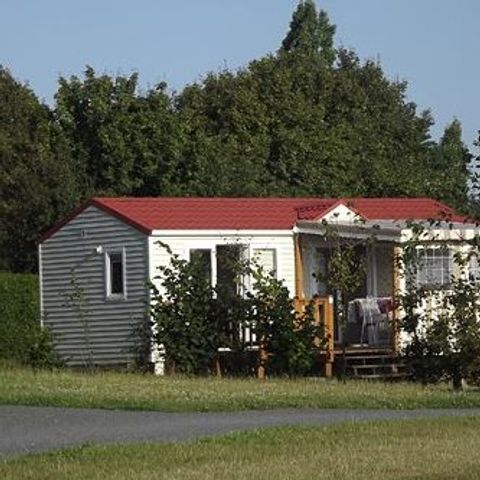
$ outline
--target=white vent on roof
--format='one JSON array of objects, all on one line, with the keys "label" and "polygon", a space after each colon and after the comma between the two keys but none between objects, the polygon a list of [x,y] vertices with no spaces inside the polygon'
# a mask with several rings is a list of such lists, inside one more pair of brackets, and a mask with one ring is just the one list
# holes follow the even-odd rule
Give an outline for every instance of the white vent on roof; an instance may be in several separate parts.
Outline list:
[{"label": "white vent on roof", "polygon": [[364,219],[353,210],[347,206],[343,204],[339,204],[317,220],[321,221],[325,220],[329,223],[362,223]]}]

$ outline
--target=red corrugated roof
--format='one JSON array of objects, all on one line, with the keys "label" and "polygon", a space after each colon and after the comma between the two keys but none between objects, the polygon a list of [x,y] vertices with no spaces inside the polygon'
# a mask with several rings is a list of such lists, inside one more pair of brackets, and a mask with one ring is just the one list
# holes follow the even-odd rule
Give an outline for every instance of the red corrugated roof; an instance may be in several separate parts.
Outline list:
[{"label": "red corrugated roof", "polygon": [[292,229],[297,219],[315,219],[320,218],[338,204],[342,203],[350,207],[367,220],[410,220],[444,219],[447,215],[452,221],[461,222],[466,218],[455,214],[454,210],[444,204],[428,198],[372,198],[334,199],[312,198],[236,198],[160,197],[150,198],[120,197],[118,198],[94,198],[78,209],[70,216],[45,234],[42,241],[46,239],[88,206],[93,205],[113,215],[147,234],[154,230],[187,230],[191,229],[222,230]]},{"label": "red corrugated roof", "polygon": [[[137,222],[149,230],[174,229],[291,229],[297,217],[297,208],[310,204],[315,199],[309,198],[199,198],[195,197],[173,198],[164,198],[93,198],[94,203]],[[327,206],[331,205],[334,200],[316,200]]]},{"label": "red corrugated roof", "polygon": [[[428,198],[343,198],[336,201],[342,203],[349,207],[367,220],[430,220],[428,219],[441,220],[446,219],[457,222],[464,222],[466,218],[457,214],[452,208],[438,201]],[[313,205],[299,209],[299,217],[306,219],[315,219],[323,216],[326,212],[321,204],[318,208],[314,203]]]}]

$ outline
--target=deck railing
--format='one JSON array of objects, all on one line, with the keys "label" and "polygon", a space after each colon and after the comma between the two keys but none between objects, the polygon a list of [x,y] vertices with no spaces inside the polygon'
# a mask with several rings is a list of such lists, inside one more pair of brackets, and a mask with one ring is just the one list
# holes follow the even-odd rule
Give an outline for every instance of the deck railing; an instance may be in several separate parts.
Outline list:
[{"label": "deck railing", "polygon": [[[313,320],[316,326],[323,326],[323,338],[318,337],[314,340],[315,344],[319,349],[323,367],[323,373],[325,377],[332,377],[332,372],[335,352],[334,347],[334,330],[333,297],[329,296],[325,297],[316,296],[311,300],[296,298],[294,300],[294,307],[297,314],[298,328],[302,328],[302,324],[307,307],[312,308]],[[240,327],[232,328],[227,334],[231,339],[232,342],[242,346],[247,351],[258,351],[260,362],[260,366],[258,372],[258,377],[262,380],[265,376],[266,364],[268,360],[268,353],[262,341],[255,333],[255,325],[244,324]],[[220,348],[219,352],[230,352],[231,348]]]},{"label": "deck railing", "polygon": [[323,338],[318,338],[314,341],[318,347],[325,346],[322,350],[324,374],[325,377],[331,377],[333,368],[334,356],[334,321],[333,296],[321,297],[316,295],[313,299],[309,300],[302,298],[295,298],[294,303],[296,311],[301,318],[308,306],[313,309],[313,315],[314,321],[317,326],[323,326],[323,330],[324,334]]}]

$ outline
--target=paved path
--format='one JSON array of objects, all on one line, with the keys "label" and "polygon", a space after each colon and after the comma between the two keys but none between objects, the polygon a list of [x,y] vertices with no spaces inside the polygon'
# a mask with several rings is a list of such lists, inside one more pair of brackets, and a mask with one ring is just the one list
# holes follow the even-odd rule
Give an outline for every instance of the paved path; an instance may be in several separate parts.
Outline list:
[{"label": "paved path", "polygon": [[287,425],[323,425],[337,422],[371,420],[378,419],[387,420],[444,416],[480,415],[480,409],[451,409],[401,411],[383,410],[336,410],[332,409],[314,410],[279,410],[209,413],[174,413],[129,411],[43,407],[0,406],[0,456],[53,450],[87,442],[104,443],[122,443],[146,441],[172,442],[254,428]]}]

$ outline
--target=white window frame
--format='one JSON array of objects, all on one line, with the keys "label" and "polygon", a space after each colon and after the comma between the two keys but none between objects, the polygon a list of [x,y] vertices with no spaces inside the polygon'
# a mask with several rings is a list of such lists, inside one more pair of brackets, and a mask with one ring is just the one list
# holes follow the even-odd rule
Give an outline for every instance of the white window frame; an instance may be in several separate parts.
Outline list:
[{"label": "white window frame", "polygon": [[[256,252],[259,251],[268,251],[273,253],[273,278],[277,279],[279,278],[278,271],[278,259],[277,250],[275,247],[267,246],[265,247],[256,245],[252,247],[251,252],[251,257],[254,262],[256,258]],[[263,272],[271,276],[272,272],[270,271]]]},{"label": "white window frame", "polygon": [[468,264],[468,280],[473,283],[475,284],[479,284],[480,282],[480,260],[479,255],[475,254],[470,257]]},{"label": "white window frame", "polygon": [[[127,299],[127,280],[126,257],[126,251],[125,247],[115,249],[109,249],[105,251],[104,260],[105,282],[105,296],[106,300],[111,301],[121,301]],[[119,255],[120,253],[122,260],[122,281],[123,293],[112,293],[111,288],[112,288],[111,269],[111,256],[114,255]]]},{"label": "white window frame", "polygon": [[[421,260],[416,264],[415,279],[417,287],[422,288],[435,290],[444,289],[448,289],[451,284],[452,276],[454,272],[453,257],[453,249],[447,246],[422,246],[417,248],[417,254],[420,256],[423,251],[422,259],[429,261],[438,260],[442,264],[438,266],[426,265],[428,266],[422,265]],[[429,269],[440,272],[440,282],[429,280],[425,270],[428,272]],[[445,271],[444,266],[444,261],[448,261],[448,271]],[[428,252],[434,252],[439,254],[429,256],[425,254]]]}]

